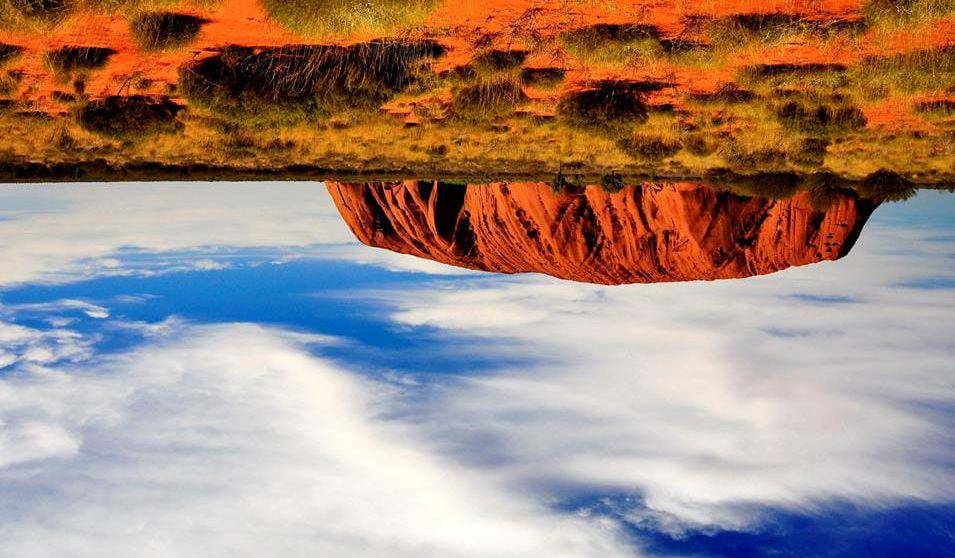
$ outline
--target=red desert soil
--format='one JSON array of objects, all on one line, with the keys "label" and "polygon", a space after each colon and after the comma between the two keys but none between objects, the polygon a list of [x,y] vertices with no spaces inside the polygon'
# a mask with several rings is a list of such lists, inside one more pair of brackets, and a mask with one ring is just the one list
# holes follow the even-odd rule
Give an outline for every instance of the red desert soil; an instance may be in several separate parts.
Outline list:
[{"label": "red desert soil", "polygon": [[[469,62],[479,41],[497,48],[519,48],[531,38],[551,38],[569,28],[600,24],[637,24],[654,26],[663,38],[685,38],[690,23],[701,18],[715,18],[742,15],[783,15],[828,22],[849,23],[860,20],[863,0],[719,0],[692,2],[681,0],[626,0],[581,3],[564,0],[501,0],[467,1],[447,0],[425,22],[423,34],[441,41],[450,50],[436,68],[439,72]],[[93,72],[86,83],[86,92],[95,98],[123,93],[132,84],[138,84],[137,93],[165,93],[167,84],[176,84],[178,67],[195,58],[206,56],[225,45],[270,46],[310,42],[272,22],[259,2],[252,0],[223,0],[215,8],[203,9],[184,5],[167,9],[208,18],[196,41],[187,49],[167,53],[143,52],[133,40],[127,19],[123,15],[79,14],[51,31],[18,32],[0,31],[0,42],[26,47],[27,52],[13,68],[23,73],[22,98],[35,103],[36,109],[56,112],[63,109],[50,96],[57,89],[69,89],[69,84],[56,84],[44,60],[44,53],[63,46],[97,46],[115,50],[105,69]],[[787,64],[850,63],[866,57],[955,45],[955,21],[944,19],[928,25],[923,33],[904,33],[888,41],[826,44],[814,42],[782,45],[735,60],[723,68],[703,69],[656,64],[649,68],[589,72],[568,59],[568,89],[574,89],[591,80],[605,78],[668,80],[675,88],[660,93],[658,103],[675,104],[684,92],[703,93],[716,91],[730,83],[739,66],[756,63]],[[897,120],[903,128],[910,127],[909,116],[896,111],[872,110],[878,126],[890,126]],[[557,93],[530,93],[542,101],[553,101]],[[546,66],[551,62],[539,55],[531,60],[531,65]],[[348,43],[375,38],[354,36],[335,41]]]},{"label": "red desert soil", "polygon": [[784,200],[745,198],[691,183],[629,187],[613,195],[595,186],[576,194],[554,194],[546,183],[525,183],[456,186],[411,181],[402,183],[328,184],[329,191],[342,216],[358,239],[368,245],[465,268],[507,273],[536,272],[574,281],[603,284],[645,283],[738,278],[771,273],[790,267],[840,258],[848,253],[876,205],[846,193],[836,196],[826,211],[814,208],[806,191]]}]

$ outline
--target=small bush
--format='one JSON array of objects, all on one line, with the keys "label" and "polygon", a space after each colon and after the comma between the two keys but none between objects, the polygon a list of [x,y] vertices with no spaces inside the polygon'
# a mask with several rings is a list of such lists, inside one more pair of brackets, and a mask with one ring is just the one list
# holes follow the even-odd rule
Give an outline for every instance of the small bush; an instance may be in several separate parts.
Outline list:
[{"label": "small bush", "polygon": [[730,143],[721,149],[721,156],[736,169],[763,171],[772,171],[784,167],[787,160],[786,152],[772,147],[764,147],[751,150],[737,144]]},{"label": "small bush", "polygon": [[109,48],[82,46],[66,46],[46,54],[46,62],[56,74],[68,74],[78,71],[88,71],[102,68],[107,64],[108,59],[117,52]]},{"label": "small bush", "polygon": [[691,93],[688,97],[690,100],[702,103],[747,103],[752,101],[757,97],[753,92],[740,88],[736,83],[730,83],[725,85],[716,91],[703,93]]},{"label": "small bush", "polygon": [[805,178],[800,188],[809,192],[809,199],[812,206],[819,211],[823,211],[827,210],[837,201],[845,198],[847,194],[856,195],[850,191],[847,182],[831,172],[822,171],[814,173]]},{"label": "small bush", "polygon": [[812,79],[819,81],[831,81],[833,77],[840,78],[847,72],[848,68],[845,64],[835,63],[813,63],[809,64],[776,63],[772,64],[758,64],[742,69],[742,76],[748,80],[763,81],[781,81],[795,79],[805,80]]},{"label": "small bush", "polygon": [[560,37],[565,49],[579,60],[589,66],[612,65],[625,64],[636,59],[656,58],[664,53],[664,49],[659,40],[659,32],[655,27],[647,25],[630,25],[600,24],[566,31]]},{"label": "small bush", "polygon": [[823,163],[831,141],[825,138],[811,137],[802,140],[799,149],[791,155],[791,160],[796,163],[807,166],[819,166]]},{"label": "small bush", "polygon": [[916,111],[924,113],[935,113],[947,115],[955,113],[955,101],[948,99],[935,99],[937,100],[923,101],[916,104]]},{"label": "small bush", "polygon": [[7,95],[12,95],[18,92],[21,79],[20,74],[13,72],[8,72],[0,74],[0,94]]},{"label": "small bush", "polygon": [[127,139],[137,139],[156,134],[179,132],[183,126],[177,119],[177,115],[183,107],[166,98],[155,98],[137,95],[128,97],[114,96],[91,102],[79,109],[77,118],[81,127],[89,131],[112,137]]},{"label": "small bush", "polygon": [[521,73],[521,79],[524,84],[533,87],[544,89],[553,88],[563,82],[567,72],[561,68],[524,68]]},{"label": "small bush", "polygon": [[528,52],[524,50],[504,50],[494,49],[478,53],[471,62],[472,67],[479,73],[491,73],[516,69],[523,65],[527,57]]},{"label": "small bush", "polygon": [[805,35],[810,34],[819,36],[830,37],[843,32],[857,32],[862,31],[864,26],[861,22],[844,19],[810,19],[801,15],[781,13],[755,13],[751,14],[737,14],[714,22],[711,30],[714,35],[724,35],[735,36],[738,42],[742,36],[764,42],[774,42],[784,40],[795,35]]},{"label": "small bush", "polygon": [[704,157],[708,156],[716,152],[720,148],[716,140],[705,134],[701,133],[695,134],[690,134],[684,137],[682,143],[684,149],[690,153],[697,156]]},{"label": "small bush", "polygon": [[24,48],[14,45],[0,43],[0,67],[2,67],[8,63],[14,61],[22,55]]},{"label": "small bush", "polygon": [[833,108],[827,105],[807,106],[797,101],[791,101],[778,108],[777,115],[782,123],[793,128],[805,131],[829,132],[858,130],[864,128],[867,123],[867,119],[860,109],[856,107],[841,107]]},{"label": "small bush", "polygon": [[515,107],[519,104],[527,101],[527,97],[524,93],[519,82],[511,77],[506,76],[500,78],[474,84],[467,85],[455,91],[452,103],[449,109],[449,116],[456,119],[479,120],[485,120],[507,116],[512,113]]},{"label": "small bush", "polygon": [[610,174],[602,175],[600,184],[602,189],[610,194],[621,192],[625,187],[622,176],[612,171]]},{"label": "small bush", "polygon": [[950,45],[942,48],[910,52],[887,56],[870,57],[853,66],[850,71],[850,76],[857,87],[871,97],[881,98],[893,91],[907,93],[922,91],[939,91],[952,81],[952,77],[955,73],[955,46]]},{"label": "small bush", "polygon": [[582,191],[583,187],[578,182],[579,177],[572,177],[565,174],[561,168],[552,180],[550,184],[552,192],[556,194],[573,194]]},{"label": "small bush", "polygon": [[610,137],[618,138],[629,135],[635,123],[644,122],[648,119],[648,108],[644,100],[645,93],[661,89],[668,85],[659,82],[602,80],[589,85],[583,89],[569,94],[558,102],[557,112],[562,122],[572,127],[591,131]]},{"label": "small bush", "polygon": [[419,24],[440,4],[439,0],[264,0],[264,6],[273,19],[294,31],[306,36],[337,37],[358,34],[371,34],[378,35]]},{"label": "small bush", "polygon": [[673,156],[682,149],[682,145],[678,142],[658,135],[640,134],[633,137],[618,141],[618,146],[631,157],[648,161],[660,161]]},{"label": "small bush", "polygon": [[219,54],[182,67],[180,71],[179,90],[189,100],[221,114],[241,117],[247,121],[253,117],[264,122],[296,121],[314,114],[327,115],[336,111],[361,110],[377,110],[381,103],[418,80],[426,71],[425,62],[444,53],[438,44],[426,41],[376,41],[347,47],[319,45],[303,45],[261,49],[233,46],[224,48]]},{"label": "small bush", "polygon": [[161,50],[179,48],[190,44],[197,36],[203,24],[207,23],[207,20],[190,15],[168,12],[147,12],[139,15],[130,22],[133,35],[142,48],[148,50]]},{"label": "small bush", "polygon": [[51,98],[55,101],[66,104],[72,103],[76,101],[76,95],[64,91],[56,90],[51,94]]},{"label": "small bush", "polygon": [[67,18],[76,8],[76,2],[73,0],[3,0],[12,11],[21,17],[29,21],[50,25],[58,23]]}]

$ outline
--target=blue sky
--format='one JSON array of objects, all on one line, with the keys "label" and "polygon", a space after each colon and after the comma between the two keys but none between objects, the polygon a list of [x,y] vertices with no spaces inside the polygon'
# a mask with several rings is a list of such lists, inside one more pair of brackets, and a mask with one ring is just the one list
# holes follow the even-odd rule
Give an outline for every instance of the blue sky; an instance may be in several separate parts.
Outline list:
[{"label": "blue sky", "polygon": [[576,284],[536,275],[506,276],[468,272],[356,244],[320,184],[168,184],[9,186],[0,193],[0,412],[0,535],[3,556],[195,555],[372,556],[947,556],[953,545],[953,316],[955,273],[955,196],[934,192],[878,209],[848,258],[741,281],[610,287]]}]

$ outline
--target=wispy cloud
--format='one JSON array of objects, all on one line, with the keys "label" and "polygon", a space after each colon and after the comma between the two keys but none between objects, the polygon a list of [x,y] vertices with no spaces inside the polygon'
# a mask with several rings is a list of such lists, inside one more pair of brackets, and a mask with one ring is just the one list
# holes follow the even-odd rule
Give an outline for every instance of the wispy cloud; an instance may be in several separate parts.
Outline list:
[{"label": "wispy cloud", "polygon": [[93,353],[93,340],[74,331],[60,327],[48,329],[36,329],[9,322],[0,321],[0,371],[18,363],[51,364],[63,361],[78,361],[88,359]]},{"label": "wispy cloud", "polygon": [[[217,252],[226,247],[241,248],[301,249],[318,244],[337,244],[354,241],[321,185],[313,183],[231,183],[183,184],[53,185],[3,188],[0,192],[0,255],[0,286],[35,281],[66,281],[91,276],[136,273],[135,264],[124,257],[124,253],[192,251],[205,248]],[[228,260],[221,257],[197,257],[192,253],[184,257],[192,270],[213,270],[228,266]],[[145,260],[143,271],[155,273],[149,262]],[[178,270],[177,262],[167,262]]]},{"label": "wispy cloud", "polygon": [[437,456],[410,425],[386,419],[396,394],[388,384],[364,381],[309,353],[300,336],[244,325],[197,327],[171,325],[176,331],[127,355],[102,359],[92,366],[21,370],[0,379],[0,421],[3,425],[0,492],[11,505],[0,508],[0,552],[11,557],[107,556],[134,553],[138,556],[326,556],[595,557],[632,555],[632,550],[619,541],[614,526],[596,519],[560,515],[528,496],[507,491],[495,477]]},{"label": "wispy cloud", "polygon": [[76,299],[63,299],[48,302],[0,306],[0,312],[7,312],[20,313],[24,312],[47,313],[54,313],[73,310],[82,312],[88,317],[96,319],[105,319],[110,316],[110,312],[107,307],[84,300]]}]

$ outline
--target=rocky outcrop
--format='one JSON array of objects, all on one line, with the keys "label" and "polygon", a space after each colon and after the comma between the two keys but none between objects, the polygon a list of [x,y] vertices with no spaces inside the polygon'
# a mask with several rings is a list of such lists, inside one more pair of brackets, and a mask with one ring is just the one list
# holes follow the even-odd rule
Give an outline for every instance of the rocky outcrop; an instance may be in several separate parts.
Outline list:
[{"label": "rocky outcrop", "polygon": [[363,244],[472,269],[506,273],[537,272],[575,281],[604,284],[642,283],[739,278],[771,273],[793,266],[838,259],[848,253],[875,205],[846,192],[833,196],[826,210],[815,209],[806,191],[784,200],[744,197],[690,183],[628,187],[614,194],[593,186],[571,194],[554,194],[546,183],[462,185],[409,181],[401,183],[328,184],[328,189],[344,220]]}]

